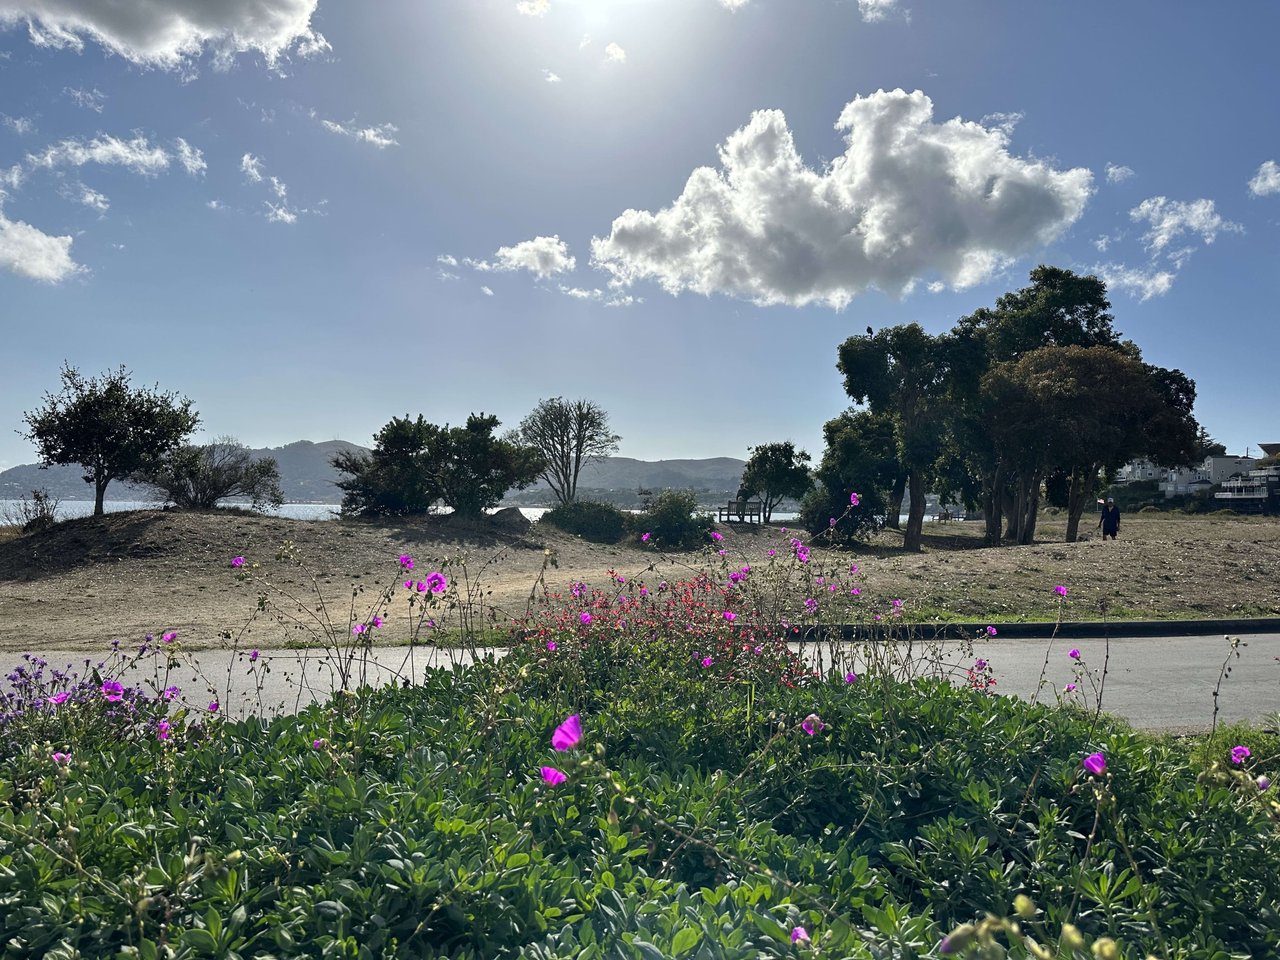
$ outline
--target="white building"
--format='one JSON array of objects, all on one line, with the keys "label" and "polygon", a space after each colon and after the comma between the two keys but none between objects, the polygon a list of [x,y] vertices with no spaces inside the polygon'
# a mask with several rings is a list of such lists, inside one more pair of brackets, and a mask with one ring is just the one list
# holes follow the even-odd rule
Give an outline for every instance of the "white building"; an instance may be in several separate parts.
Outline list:
[{"label": "white building", "polygon": [[1148,459],[1138,459],[1128,462],[1117,471],[1116,482],[1123,483],[1141,481],[1160,480],[1165,477],[1166,471]]},{"label": "white building", "polygon": [[1232,477],[1248,474],[1255,467],[1257,460],[1251,457],[1209,456],[1198,466],[1166,469],[1159,487],[1167,499],[1177,495],[1198,492],[1220,484]]}]

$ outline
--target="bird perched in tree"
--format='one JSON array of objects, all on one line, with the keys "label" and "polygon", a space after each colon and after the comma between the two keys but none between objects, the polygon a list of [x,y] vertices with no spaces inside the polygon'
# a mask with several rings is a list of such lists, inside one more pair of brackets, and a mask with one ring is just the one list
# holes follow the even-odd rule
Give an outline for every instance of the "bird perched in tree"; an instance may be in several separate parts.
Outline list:
[{"label": "bird perched in tree", "polygon": [[866,327],[867,335],[869,336],[873,336],[873,329],[870,325]]}]

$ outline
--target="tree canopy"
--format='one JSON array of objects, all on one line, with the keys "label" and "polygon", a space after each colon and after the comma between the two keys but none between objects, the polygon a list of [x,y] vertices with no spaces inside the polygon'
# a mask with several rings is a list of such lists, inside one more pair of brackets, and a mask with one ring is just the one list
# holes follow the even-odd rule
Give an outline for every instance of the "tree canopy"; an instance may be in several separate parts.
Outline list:
[{"label": "tree canopy", "polygon": [[233,498],[248,499],[255,509],[280,506],[284,501],[277,461],[270,457],[254,460],[249,449],[232,437],[223,436],[206,445],[184,445],[167,454],[157,466],[134,476],[134,479],[151,486],[164,498],[185,509],[215,509],[221,501]]},{"label": "tree canopy", "polygon": [[608,415],[602,408],[584,399],[569,401],[558,397],[540,401],[533,411],[523,419],[517,431],[522,444],[537,449],[545,462],[541,474],[560,503],[567,504],[576,500],[578,479],[582,466],[617,451],[620,437],[611,432]]},{"label": "tree canopy", "polygon": [[810,460],[809,454],[802,450],[797,451],[792,441],[762,444],[751,449],[751,455],[744,469],[740,487],[740,495],[760,497],[763,505],[763,520],[770,523],[772,511],[784,499],[789,498],[799,500],[807,494],[813,484],[808,464]]},{"label": "tree canopy", "polygon": [[30,430],[22,435],[36,444],[42,465],[79,464],[85,469],[84,480],[94,486],[94,516],[103,515],[105,491],[112,480],[125,479],[156,466],[164,456],[182,444],[200,422],[190,400],[171,393],[160,393],[158,388],[133,388],[130,383],[131,373],[123,366],[97,377],[86,378],[74,367],[65,363],[61,372],[62,388],[57,394],[47,393],[42,407],[23,416]]}]

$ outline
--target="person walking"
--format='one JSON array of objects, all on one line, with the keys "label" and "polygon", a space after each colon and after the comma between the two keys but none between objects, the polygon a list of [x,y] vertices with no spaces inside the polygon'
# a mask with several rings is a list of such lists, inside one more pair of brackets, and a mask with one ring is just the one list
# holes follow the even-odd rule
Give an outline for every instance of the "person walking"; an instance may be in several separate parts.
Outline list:
[{"label": "person walking", "polygon": [[1120,525],[1120,512],[1113,498],[1108,497],[1100,517],[1098,526],[1102,531],[1104,541],[1109,537],[1113,540],[1117,538]]}]

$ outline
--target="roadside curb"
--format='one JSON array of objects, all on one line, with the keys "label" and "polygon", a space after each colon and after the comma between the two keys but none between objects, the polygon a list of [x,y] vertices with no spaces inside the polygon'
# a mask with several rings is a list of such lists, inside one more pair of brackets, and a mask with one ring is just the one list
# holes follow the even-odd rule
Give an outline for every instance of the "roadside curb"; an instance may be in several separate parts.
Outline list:
[{"label": "roadside curb", "polygon": [[1267,618],[1208,619],[1192,620],[1029,623],[911,624],[898,622],[887,629],[885,625],[870,629],[865,625],[837,625],[827,629],[839,632],[843,640],[874,639],[892,639],[955,640],[967,638],[986,639],[987,625],[995,627],[997,634],[994,639],[1046,639],[1053,636],[1060,638],[1136,638],[1158,636],[1204,636],[1236,634],[1267,634],[1280,633],[1280,617]]}]

